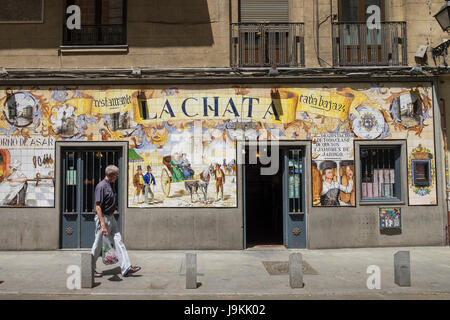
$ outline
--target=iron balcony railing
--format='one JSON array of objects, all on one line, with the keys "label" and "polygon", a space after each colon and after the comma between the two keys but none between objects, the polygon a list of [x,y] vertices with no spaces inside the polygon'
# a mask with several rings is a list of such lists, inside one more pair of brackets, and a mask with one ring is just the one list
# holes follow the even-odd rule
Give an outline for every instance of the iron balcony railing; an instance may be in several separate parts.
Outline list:
[{"label": "iron balcony railing", "polygon": [[66,45],[126,45],[126,29],[125,24],[115,24],[113,25],[82,25],[80,29],[75,29],[71,30],[65,27],[63,29],[63,44]]},{"label": "iron balcony railing", "polygon": [[334,66],[394,66],[407,65],[407,45],[406,22],[381,22],[380,29],[369,29],[366,22],[336,22],[332,24],[332,38],[333,62]]},{"label": "iron balcony railing", "polygon": [[304,66],[305,62],[304,51],[304,23],[232,23],[230,30],[230,50],[231,54],[230,58],[232,67],[268,67],[272,66],[285,67],[293,67]]}]

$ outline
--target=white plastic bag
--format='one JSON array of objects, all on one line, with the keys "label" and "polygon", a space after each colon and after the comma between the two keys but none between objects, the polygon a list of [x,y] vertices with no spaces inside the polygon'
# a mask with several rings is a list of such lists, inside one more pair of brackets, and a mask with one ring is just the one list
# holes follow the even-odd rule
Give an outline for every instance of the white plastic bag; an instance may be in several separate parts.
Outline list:
[{"label": "white plastic bag", "polygon": [[110,237],[103,236],[102,255],[102,260],[105,265],[110,265],[114,264],[118,262],[118,259],[114,249],[114,247],[109,238]]}]

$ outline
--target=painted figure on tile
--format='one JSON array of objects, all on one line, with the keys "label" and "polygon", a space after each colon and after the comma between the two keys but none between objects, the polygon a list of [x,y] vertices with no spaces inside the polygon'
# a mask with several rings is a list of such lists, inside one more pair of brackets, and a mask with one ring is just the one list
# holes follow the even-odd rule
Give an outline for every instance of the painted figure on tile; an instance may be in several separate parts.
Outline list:
[{"label": "painted figure on tile", "polygon": [[136,189],[136,195],[135,202],[137,203],[141,203],[144,201],[141,201],[141,192],[143,195],[144,191],[144,182],[141,165],[138,165],[136,174],[134,176],[133,180],[133,184]]},{"label": "painted figure on tile", "polygon": [[191,167],[191,164],[187,158],[186,153],[183,153],[181,158],[180,160],[180,164],[179,164],[185,178],[187,179],[194,176],[195,172],[194,171]]},{"label": "painted figure on tile", "polygon": [[25,206],[25,200],[27,188],[27,179],[21,170],[22,163],[18,160],[14,160],[10,165],[10,167],[12,172],[6,180],[9,182],[10,191],[6,196],[2,204],[13,206]]},{"label": "painted figure on tile", "polygon": [[152,204],[154,200],[154,193],[152,192],[151,185],[155,186],[156,182],[154,177],[152,173],[152,169],[150,165],[148,165],[147,168],[147,173],[143,176],[144,184],[144,190],[145,202],[148,204]]},{"label": "painted figure on tile", "polygon": [[321,195],[323,184],[322,174],[321,173],[317,166],[317,163],[314,161],[312,161],[312,175],[313,195],[313,205],[316,206],[320,206],[321,204]]},{"label": "painted figure on tile", "polygon": [[346,193],[351,193],[353,188],[353,172],[349,171],[347,176],[349,185],[345,186],[334,180],[335,175],[334,171],[336,167],[336,163],[333,161],[325,161],[321,164],[322,166],[323,179],[321,196],[320,198],[321,202],[321,206],[340,206],[339,197],[339,191]]},{"label": "painted figure on tile", "polygon": [[219,200],[219,189],[221,193],[220,199],[224,200],[223,199],[223,186],[225,183],[225,174],[223,170],[221,169],[221,165],[218,163],[216,163],[215,170],[216,188],[216,200]]},{"label": "painted figure on tile", "polygon": [[[347,177],[353,177],[354,176],[353,161],[343,161],[342,160],[340,169],[341,183],[344,186],[348,186],[349,182],[349,178]],[[346,193],[342,191],[340,191],[340,200],[342,204],[351,206],[355,206],[355,186],[353,183],[353,187],[351,192],[350,193]]]},{"label": "painted figure on tile", "polygon": [[185,177],[180,169],[181,164],[180,163],[180,155],[179,153],[175,153],[170,162],[170,163],[172,167],[172,182],[179,182],[185,180]]}]

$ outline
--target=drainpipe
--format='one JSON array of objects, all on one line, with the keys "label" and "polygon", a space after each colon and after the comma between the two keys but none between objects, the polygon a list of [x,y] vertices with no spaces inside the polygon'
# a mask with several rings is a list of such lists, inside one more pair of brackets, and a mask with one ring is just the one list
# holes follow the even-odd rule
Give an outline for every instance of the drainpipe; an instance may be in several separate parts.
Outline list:
[{"label": "drainpipe", "polygon": [[448,222],[446,228],[446,241],[449,246],[450,244],[450,213],[449,209],[450,193],[450,183],[448,157],[447,137],[446,116],[445,103],[445,99],[441,98],[440,97],[441,105],[441,124],[443,131],[444,144],[445,160],[445,166],[446,184],[447,206]]},{"label": "drainpipe", "polygon": [[315,25],[316,31],[316,40],[317,56],[320,67],[322,64],[320,56],[319,36],[319,7],[318,0],[315,0],[315,13],[316,27]]},{"label": "drainpipe", "polygon": [[314,4],[315,6],[315,13],[312,14],[314,14],[316,23],[315,24],[315,29],[316,37],[315,41],[316,45],[316,54],[318,61],[318,62],[321,67],[324,63],[330,66],[331,66],[329,63],[320,57],[320,34],[319,29],[320,31],[320,26],[329,19],[330,17],[332,22],[333,18],[333,11],[332,0],[330,0],[330,13],[321,23],[319,20],[319,1],[315,0]]}]

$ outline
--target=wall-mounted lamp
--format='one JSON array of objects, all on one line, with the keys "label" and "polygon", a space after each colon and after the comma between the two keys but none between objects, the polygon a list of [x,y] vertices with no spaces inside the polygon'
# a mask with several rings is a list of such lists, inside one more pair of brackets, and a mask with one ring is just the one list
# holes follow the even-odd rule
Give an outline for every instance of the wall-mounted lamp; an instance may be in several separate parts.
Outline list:
[{"label": "wall-mounted lamp", "polygon": [[448,31],[450,27],[450,1],[446,1],[445,5],[441,7],[441,8],[438,13],[435,14],[434,17],[436,19],[443,30],[444,31]]},{"label": "wall-mounted lamp", "polygon": [[[450,1],[446,1],[445,5],[441,7],[441,8],[438,13],[435,14],[434,17],[442,28],[442,30],[448,32],[450,28]],[[434,62],[436,63],[435,57],[442,56],[444,59],[444,66],[448,66],[447,61],[446,63],[445,57],[447,54],[447,50],[450,45],[450,41],[446,40],[438,46],[434,48],[431,49]]]}]

